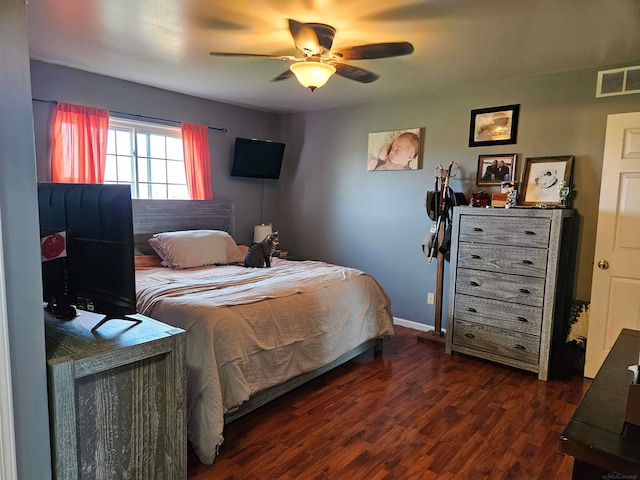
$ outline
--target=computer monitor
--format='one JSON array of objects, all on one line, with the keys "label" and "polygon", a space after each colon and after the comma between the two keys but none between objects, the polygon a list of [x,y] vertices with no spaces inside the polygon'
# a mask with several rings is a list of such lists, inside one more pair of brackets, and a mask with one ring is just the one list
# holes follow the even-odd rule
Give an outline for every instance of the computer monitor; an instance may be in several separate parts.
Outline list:
[{"label": "computer monitor", "polygon": [[[130,320],[127,315],[136,313],[135,275],[131,191],[127,185],[41,183],[38,186],[38,196],[42,249],[42,273],[43,299],[52,313],[61,318],[74,318],[75,308],[105,315],[105,319],[120,318]],[[61,240],[66,248],[62,249]]]}]

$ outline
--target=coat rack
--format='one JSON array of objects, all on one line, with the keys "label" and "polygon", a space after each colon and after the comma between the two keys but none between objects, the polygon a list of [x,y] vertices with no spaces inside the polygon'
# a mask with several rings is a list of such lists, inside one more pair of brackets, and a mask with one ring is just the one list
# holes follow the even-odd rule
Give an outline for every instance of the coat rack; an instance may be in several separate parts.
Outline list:
[{"label": "coat rack", "polygon": [[436,279],[434,329],[417,336],[419,342],[435,341],[441,343],[445,343],[445,336],[442,330],[443,292],[445,256],[448,249],[443,247],[444,242],[451,240],[446,238],[446,232],[451,223],[451,211],[456,202],[455,195],[449,185],[451,176],[456,176],[458,167],[456,163],[452,161],[446,170],[440,164],[436,170],[436,191],[437,195],[436,230],[429,254],[429,264],[436,258]]}]

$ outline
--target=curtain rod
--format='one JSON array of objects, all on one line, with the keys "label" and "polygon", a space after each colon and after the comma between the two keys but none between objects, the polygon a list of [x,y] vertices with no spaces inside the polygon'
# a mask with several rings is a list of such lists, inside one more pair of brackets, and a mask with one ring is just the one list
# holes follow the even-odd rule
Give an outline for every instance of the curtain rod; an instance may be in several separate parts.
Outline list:
[{"label": "curtain rod", "polygon": [[[110,114],[114,114],[114,116],[118,116],[127,118],[142,119],[152,120],[158,122],[163,122],[166,124],[176,125],[180,125],[181,122],[177,121],[171,120],[148,116],[137,114],[126,113],[124,112],[110,111],[109,110]],[[32,98],[32,101],[46,103],[54,104],[58,104],[58,101],[54,100],[47,100]],[[227,134],[227,128],[223,128],[217,127],[207,126],[208,129],[219,131]]]}]

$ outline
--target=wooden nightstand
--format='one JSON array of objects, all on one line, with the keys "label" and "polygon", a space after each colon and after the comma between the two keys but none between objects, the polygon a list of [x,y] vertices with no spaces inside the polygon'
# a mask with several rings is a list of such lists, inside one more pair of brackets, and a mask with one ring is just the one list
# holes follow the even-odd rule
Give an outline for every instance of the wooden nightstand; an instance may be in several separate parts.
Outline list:
[{"label": "wooden nightstand", "polygon": [[46,350],[54,478],[62,479],[122,479],[125,471],[128,479],[186,479],[186,381],[185,332],[141,315],[131,315],[141,323],[118,320],[111,320],[92,333],[101,316],[79,310],[79,316],[69,321],[59,320],[45,313]]}]

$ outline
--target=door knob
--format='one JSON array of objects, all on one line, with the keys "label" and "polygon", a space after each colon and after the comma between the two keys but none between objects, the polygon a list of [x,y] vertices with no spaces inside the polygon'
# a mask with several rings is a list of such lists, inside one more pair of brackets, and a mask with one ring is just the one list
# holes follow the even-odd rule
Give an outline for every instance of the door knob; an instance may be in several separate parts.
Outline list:
[{"label": "door knob", "polygon": [[606,260],[602,260],[598,262],[598,267],[601,269],[605,270],[609,268],[609,264]]}]

